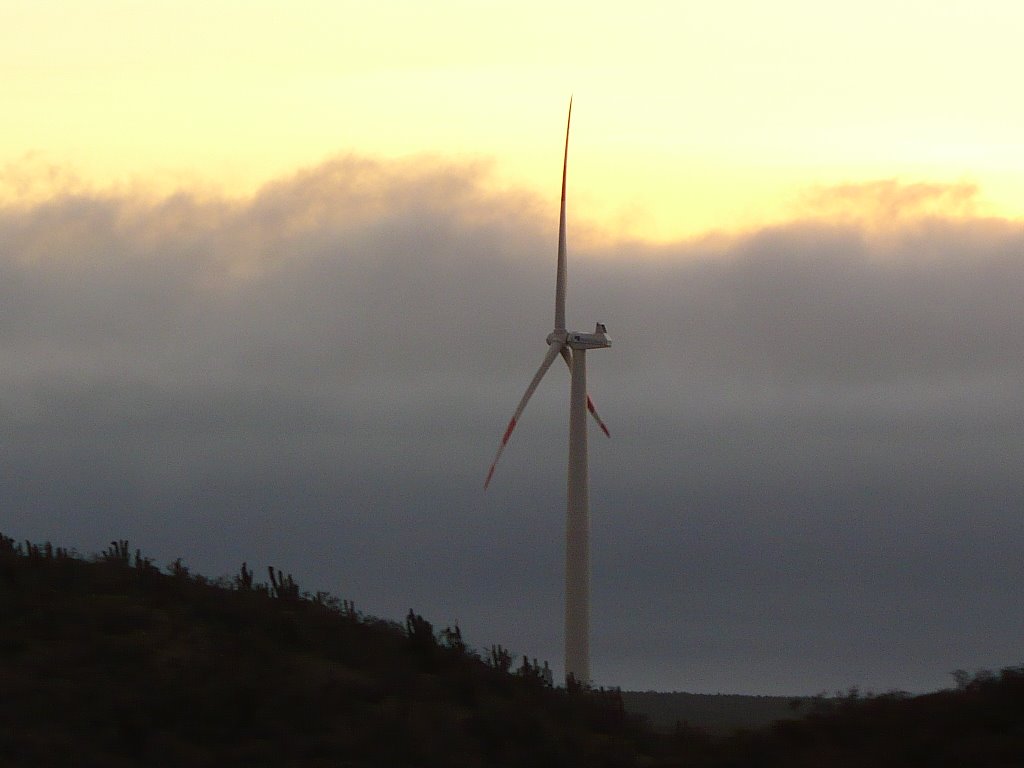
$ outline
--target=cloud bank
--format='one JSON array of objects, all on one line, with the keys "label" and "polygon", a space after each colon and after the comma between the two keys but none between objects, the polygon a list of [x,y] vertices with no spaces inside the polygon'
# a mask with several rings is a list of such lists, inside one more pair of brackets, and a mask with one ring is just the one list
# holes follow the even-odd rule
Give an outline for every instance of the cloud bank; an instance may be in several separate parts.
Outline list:
[{"label": "cloud bank", "polygon": [[[486,495],[481,483],[508,417],[544,353],[552,318],[557,214],[524,193],[490,190],[487,168],[430,161],[388,163],[343,156],[267,186],[251,200],[70,190],[27,205],[0,207],[0,500],[4,533],[97,549],[123,536],[165,562],[180,555],[205,574],[228,573],[244,560],[284,566],[308,589],[329,589],[373,613],[397,617],[411,607],[439,622],[459,621],[472,643],[504,645],[560,665],[562,557],[568,375],[556,368],[537,392]],[[569,324],[607,323],[616,346],[590,357],[591,389],[615,437],[591,437],[594,672],[599,683],[678,690],[807,693],[852,686],[922,690],[945,685],[950,669],[1018,664],[1024,616],[1020,609],[1024,444],[1024,233],[1019,223],[977,216],[969,189],[879,184],[818,192],[801,218],[771,229],[667,245],[621,242],[577,250],[572,243],[594,241],[570,207]]]}]

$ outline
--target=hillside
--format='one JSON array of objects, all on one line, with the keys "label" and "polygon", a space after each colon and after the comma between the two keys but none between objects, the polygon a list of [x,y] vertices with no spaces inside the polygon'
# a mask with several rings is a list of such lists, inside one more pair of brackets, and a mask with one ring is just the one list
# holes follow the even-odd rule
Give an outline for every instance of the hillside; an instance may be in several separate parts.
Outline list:
[{"label": "hillside", "polygon": [[349,604],[324,594],[302,595],[290,576],[270,570],[271,584],[259,584],[245,565],[232,583],[215,583],[190,573],[179,560],[164,573],[121,541],[89,561],[48,545],[18,545],[4,537],[0,554],[0,765],[67,765],[68,755],[84,756],[76,765],[503,765],[626,764],[628,721],[615,695],[553,689],[532,662],[519,662],[498,646],[483,658],[466,647],[456,627],[436,633],[427,620],[411,612],[404,626],[362,615]]},{"label": "hillside", "polygon": [[823,765],[1024,765],[1024,669],[962,680],[962,689],[908,699],[895,696],[819,702],[809,717],[727,736],[709,734],[690,723],[659,734],[626,713],[621,692],[554,688],[541,665],[524,658],[517,661],[499,645],[482,654],[466,646],[456,626],[439,631],[411,610],[403,625],[360,614],[352,604],[322,593],[304,594],[288,575],[269,568],[269,583],[259,582],[245,564],[233,579],[213,581],[189,572],[180,559],[161,570],[121,540],[88,560],[51,545],[18,544],[0,535],[0,766],[27,766],[665,766],[692,767]]}]

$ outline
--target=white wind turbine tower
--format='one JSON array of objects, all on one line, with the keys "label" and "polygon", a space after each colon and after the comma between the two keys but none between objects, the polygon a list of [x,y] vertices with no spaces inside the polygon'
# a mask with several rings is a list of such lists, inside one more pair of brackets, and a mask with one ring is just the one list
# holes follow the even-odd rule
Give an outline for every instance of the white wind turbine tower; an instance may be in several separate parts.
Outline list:
[{"label": "white wind turbine tower", "polygon": [[548,350],[540,366],[519,403],[507,427],[485,482],[485,490],[491,479],[497,463],[527,403],[556,357],[561,356],[571,371],[566,541],[565,665],[566,679],[585,684],[590,683],[589,642],[589,518],[587,432],[586,414],[588,410],[606,435],[608,430],[598,415],[587,392],[586,377],[586,350],[612,346],[603,324],[597,323],[593,334],[566,330],[565,312],[567,273],[566,238],[566,170],[572,103],[570,99],[562,179],[556,286],[554,329],[547,337]]}]

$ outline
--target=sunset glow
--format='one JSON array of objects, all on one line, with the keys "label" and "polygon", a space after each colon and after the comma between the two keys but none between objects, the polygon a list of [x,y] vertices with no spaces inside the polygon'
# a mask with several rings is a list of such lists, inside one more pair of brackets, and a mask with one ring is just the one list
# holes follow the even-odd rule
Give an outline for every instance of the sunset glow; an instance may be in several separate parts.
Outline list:
[{"label": "sunset glow", "polygon": [[245,197],[265,182],[341,154],[395,158],[421,155],[488,162],[494,187],[525,187],[547,198],[556,195],[560,128],[569,93],[576,93],[577,125],[572,151],[574,208],[610,233],[661,240],[713,230],[735,230],[788,218],[812,188],[881,180],[977,185],[979,203],[995,216],[1018,217],[1024,197],[1024,108],[1013,93],[1017,40],[1024,10],[1009,2],[869,2],[847,7],[793,0],[768,5],[738,1],[696,6],[665,2],[638,2],[624,15],[583,3],[541,4],[302,2],[142,4],[102,0],[5,5],[0,10],[0,61],[5,119],[0,132],[0,191],[5,199],[43,196],[66,185],[141,185],[161,192],[191,186]]}]

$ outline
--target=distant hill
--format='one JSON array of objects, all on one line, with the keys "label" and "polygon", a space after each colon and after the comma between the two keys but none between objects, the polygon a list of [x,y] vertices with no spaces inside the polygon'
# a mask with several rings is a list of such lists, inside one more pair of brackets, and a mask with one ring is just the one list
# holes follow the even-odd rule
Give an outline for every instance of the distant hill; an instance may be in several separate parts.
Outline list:
[{"label": "distant hill", "polygon": [[[554,687],[545,666],[496,646],[481,654],[466,645],[457,626],[438,630],[412,610],[402,624],[361,614],[351,603],[326,594],[303,592],[288,574],[268,568],[269,582],[258,581],[245,563],[233,578],[212,581],[193,573],[179,559],[161,570],[122,540],[88,559],[49,544],[20,543],[0,534],[0,766],[162,767],[285,766],[289,768],[439,766],[458,768],[532,766],[723,768],[730,766],[1024,766],[1024,668],[960,679],[960,689],[911,698],[896,696],[813,700],[808,716],[763,727],[780,713],[793,716],[786,698],[639,693]],[[646,713],[653,729],[629,711]]]},{"label": "distant hill", "polygon": [[777,721],[802,717],[811,711],[813,700],[806,697],[790,697],[684,693],[680,692],[622,691],[621,695],[627,711],[644,717],[653,728],[662,731],[672,731],[678,726],[698,728],[712,734],[727,734],[739,729],[763,728]]}]

